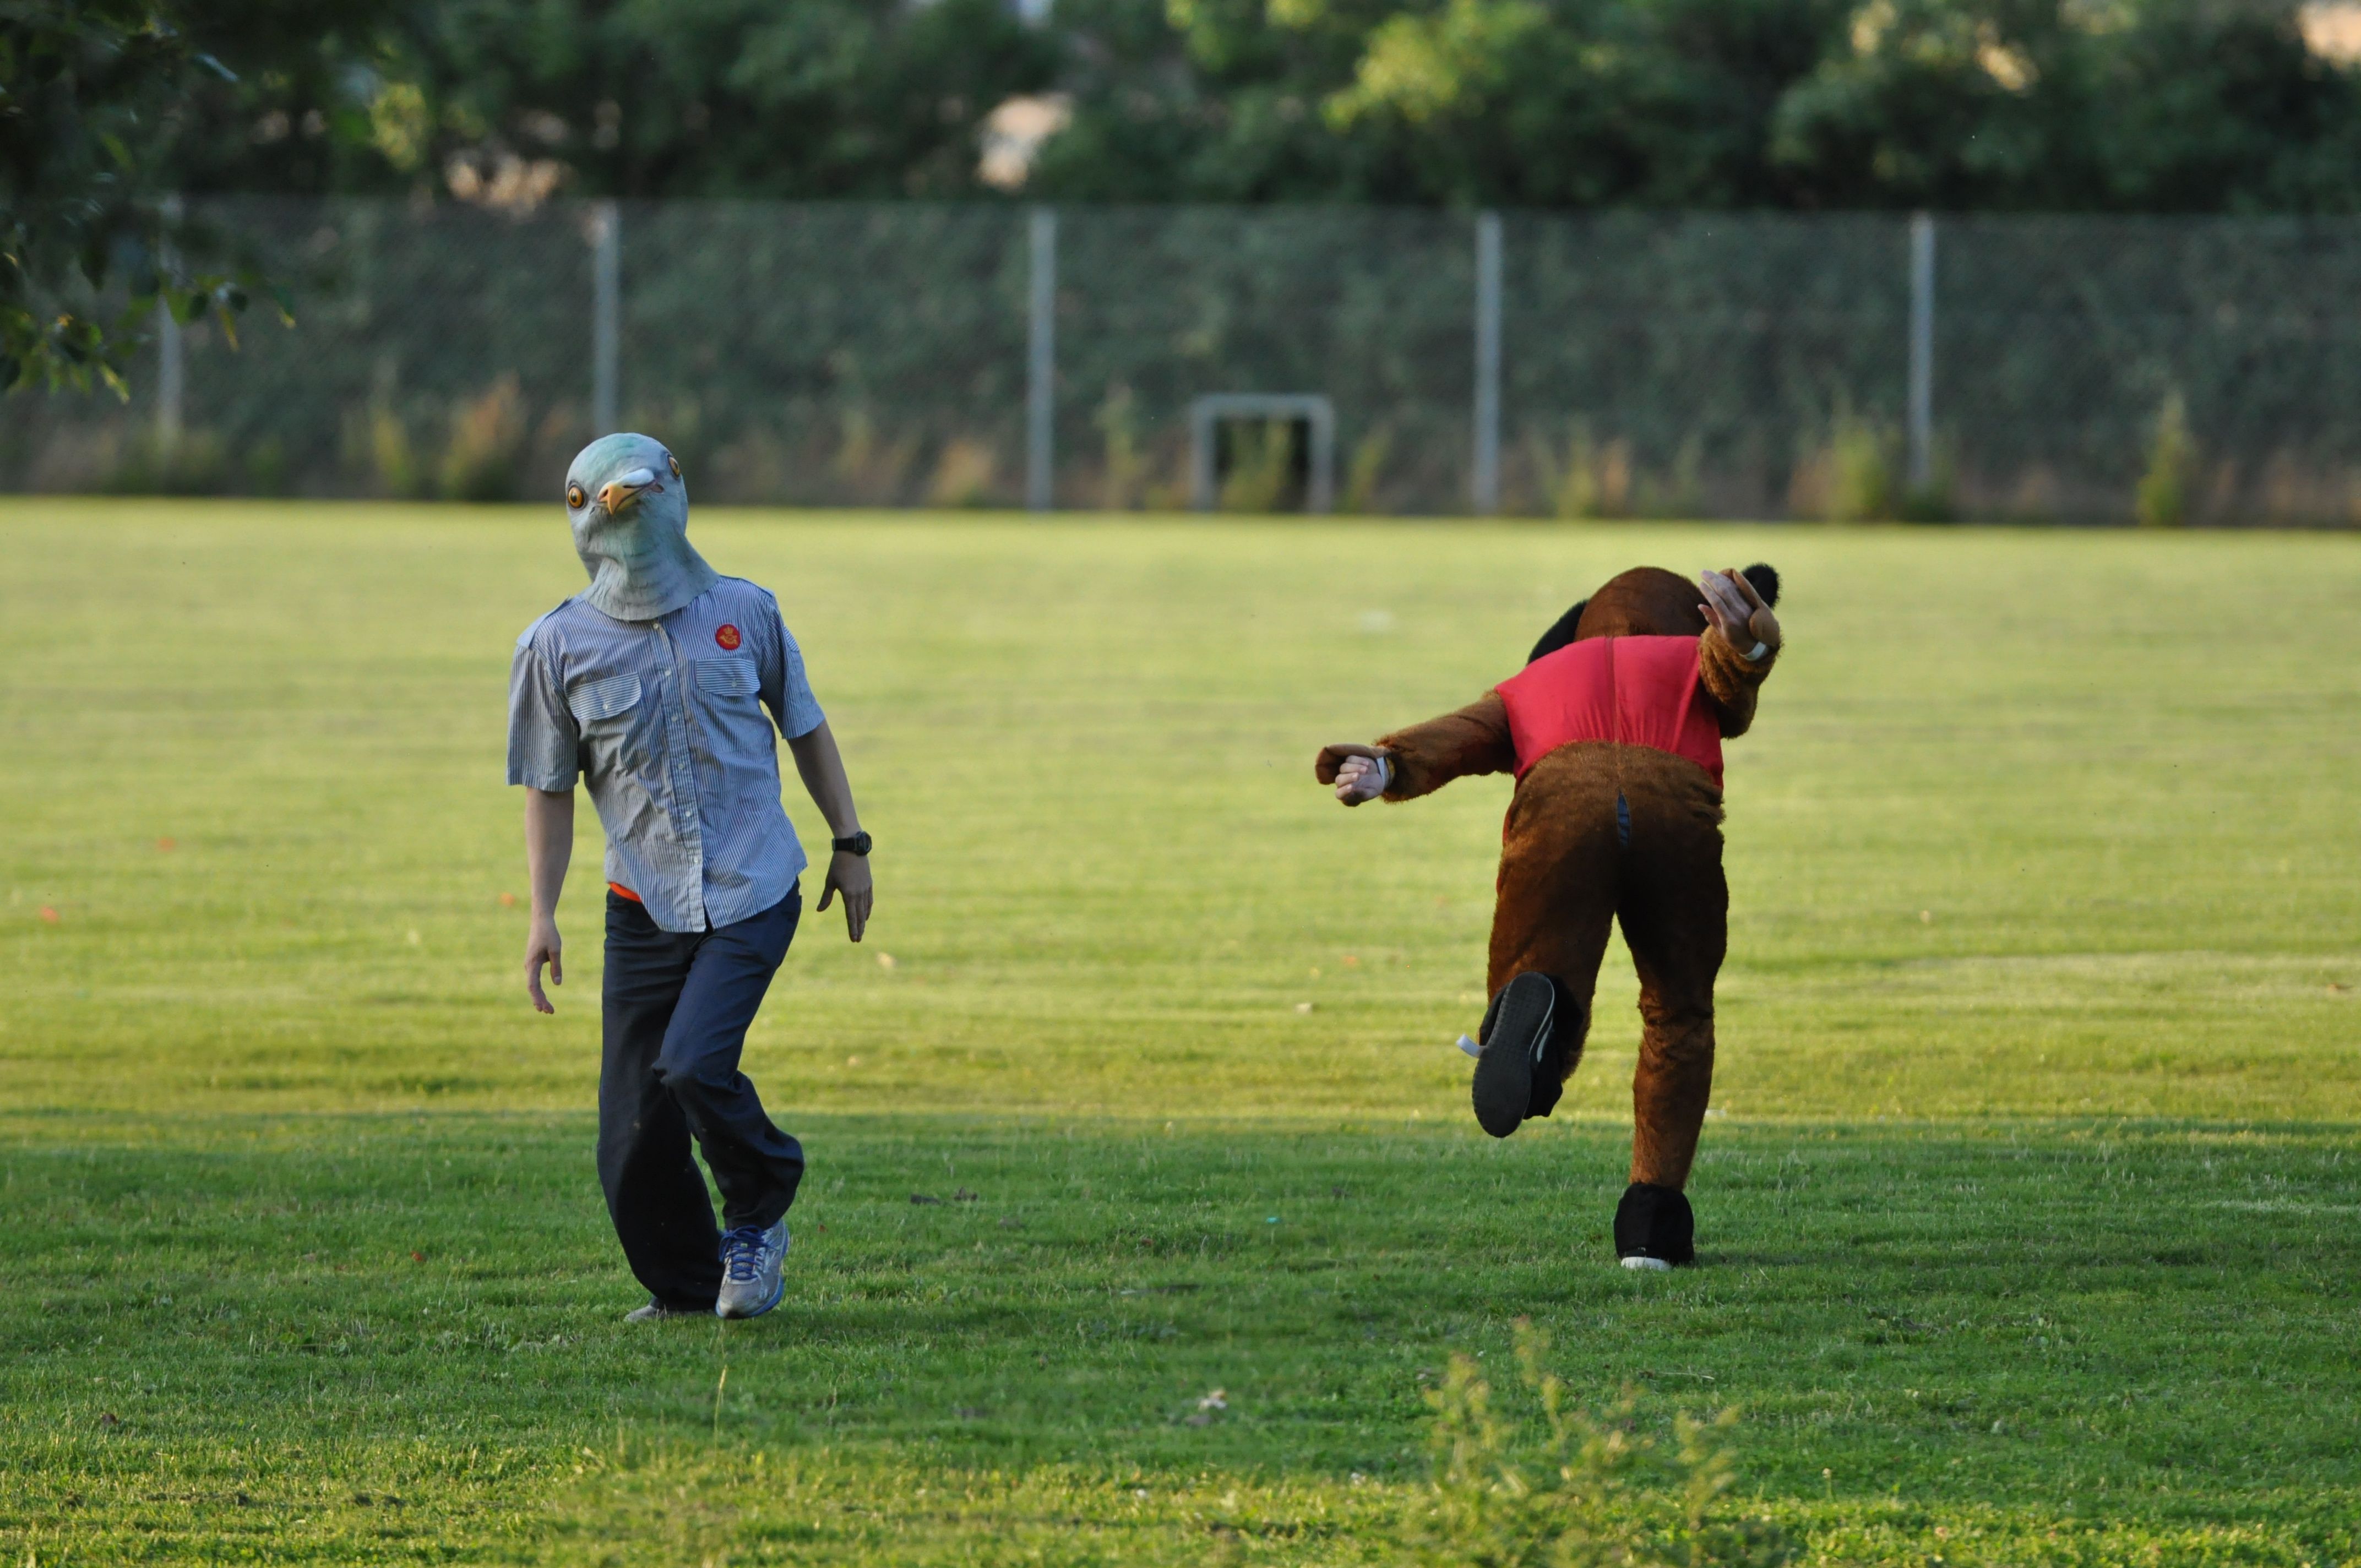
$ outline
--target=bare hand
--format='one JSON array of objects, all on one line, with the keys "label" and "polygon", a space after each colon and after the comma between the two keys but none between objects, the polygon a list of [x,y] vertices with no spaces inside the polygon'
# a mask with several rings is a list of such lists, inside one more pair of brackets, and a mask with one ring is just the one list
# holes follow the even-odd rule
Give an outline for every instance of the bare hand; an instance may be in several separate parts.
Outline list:
[{"label": "bare hand", "polygon": [[841,890],[849,939],[857,944],[862,940],[873,905],[873,882],[867,858],[840,850],[834,852],[817,908],[823,912],[828,909],[834,895]]},{"label": "bare hand", "polygon": [[553,919],[536,916],[532,922],[525,958],[528,992],[536,1010],[543,1014],[554,1014],[555,1009],[544,991],[541,971],[544,962],[548,965],[550,984],[562,985],[562,939]]},{"label": "bare hand", "polygon": [[1347,807],[1356,806],[1380,796],[1388,785],[1389,769],[1378,766],[1388,754],[1374,747],[1348,743],[1324,747],[1314,772],[1322,783],[1333,783],[1337,799]]},{"label": "bare hand", "polygon": [[1707,599],[1699,608],[1718,633],[1743,658],[1759,643],[1765,647],[1765,655],[1780,647],[1783,635],[1775,616],[1749,580],[1735,569],[1703,574],[1698,581]]}]

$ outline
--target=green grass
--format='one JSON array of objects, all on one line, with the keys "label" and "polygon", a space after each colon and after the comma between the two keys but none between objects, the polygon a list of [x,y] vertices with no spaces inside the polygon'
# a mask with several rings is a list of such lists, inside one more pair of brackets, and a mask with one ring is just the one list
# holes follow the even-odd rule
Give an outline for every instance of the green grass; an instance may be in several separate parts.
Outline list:
[{"label": "green grass", "polygon": [[[596,823],[586,815],[556,1019],[522,1003],[519,802],[500,784],[506,658],[516,631],[580,580],[555,511],[10,502],[0,513],[0,1561],[1384,1562],[1423,1502],[1422,1395],[1457,1349],[1498,1365],[1522,1315],[1584,1402],[1643,1389],[1642,1422],[1738,1403],[1741,1493],[1826,1561],[2306,1564],[2361,1562],[2361,883],[2352,537],[1367,524],[1060,523],[700,513],[708,556],[779,591],[878,836],[879,916],[862,948],[810,922],[750,1044],[749,1070],[812,1154],[786,1306],[757,1324],[620,1325],[631,1300],[588,1169],[597,1045]],[[1636,1030],[1628,960],[1611,952],[1592,1050],[1559,1117],[1496,1146],[1472,1128],[1454,1035],[1475,1022],[1503,780],[1466,781],[1412,806],[1340,812],[1308,778],[1312,750],[1457,705],[1501,676],[1563,606],[1624,565],[1731,565],[1766,556],[1786,573],[1792,649],[1729,766],[1733,923],[1716,1103],[1696,1182],[1704,1266],[1666,1279],[1628,1277],[1605,1261]]]}]

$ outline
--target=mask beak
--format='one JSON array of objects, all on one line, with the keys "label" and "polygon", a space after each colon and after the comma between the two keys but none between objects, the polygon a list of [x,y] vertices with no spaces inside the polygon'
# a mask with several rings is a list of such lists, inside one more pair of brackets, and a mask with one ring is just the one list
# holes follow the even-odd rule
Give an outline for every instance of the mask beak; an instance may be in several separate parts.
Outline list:
[{"label": "mask beak", "polygon": [[662,492],[653,469],[642,466],[628,472],[602,487],[598,493],[599,505],[610,515],[615,515],[633,501],[642,491],[653,489]]}]

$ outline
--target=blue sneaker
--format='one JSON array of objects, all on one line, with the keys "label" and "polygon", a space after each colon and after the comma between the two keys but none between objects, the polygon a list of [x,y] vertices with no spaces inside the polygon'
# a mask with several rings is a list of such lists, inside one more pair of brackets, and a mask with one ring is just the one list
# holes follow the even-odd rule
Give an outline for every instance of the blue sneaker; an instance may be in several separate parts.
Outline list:
[{"label": "blue sneaker", "polygon": [[725,1232],[721,1241],[721,1258],[724,1273],[714,1310],[716,1316],[725,1319],[752,1319],[776,1307],[784,1293],[783,1264],[791,1241],[784,1218],[767,1230],[746,1225]]}]

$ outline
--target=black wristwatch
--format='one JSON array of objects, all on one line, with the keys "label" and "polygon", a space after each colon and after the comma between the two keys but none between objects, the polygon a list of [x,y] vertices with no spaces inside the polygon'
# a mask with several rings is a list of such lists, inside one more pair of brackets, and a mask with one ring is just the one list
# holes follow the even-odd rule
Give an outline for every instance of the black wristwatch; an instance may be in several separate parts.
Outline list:
[{"label": "black wristwatch", "polygon": [[836,838],[831,840],[834,850],[852,853],[857,856],[865,857],[870,854],[873,845],[872,836],[864,829],[848,837]]}]

